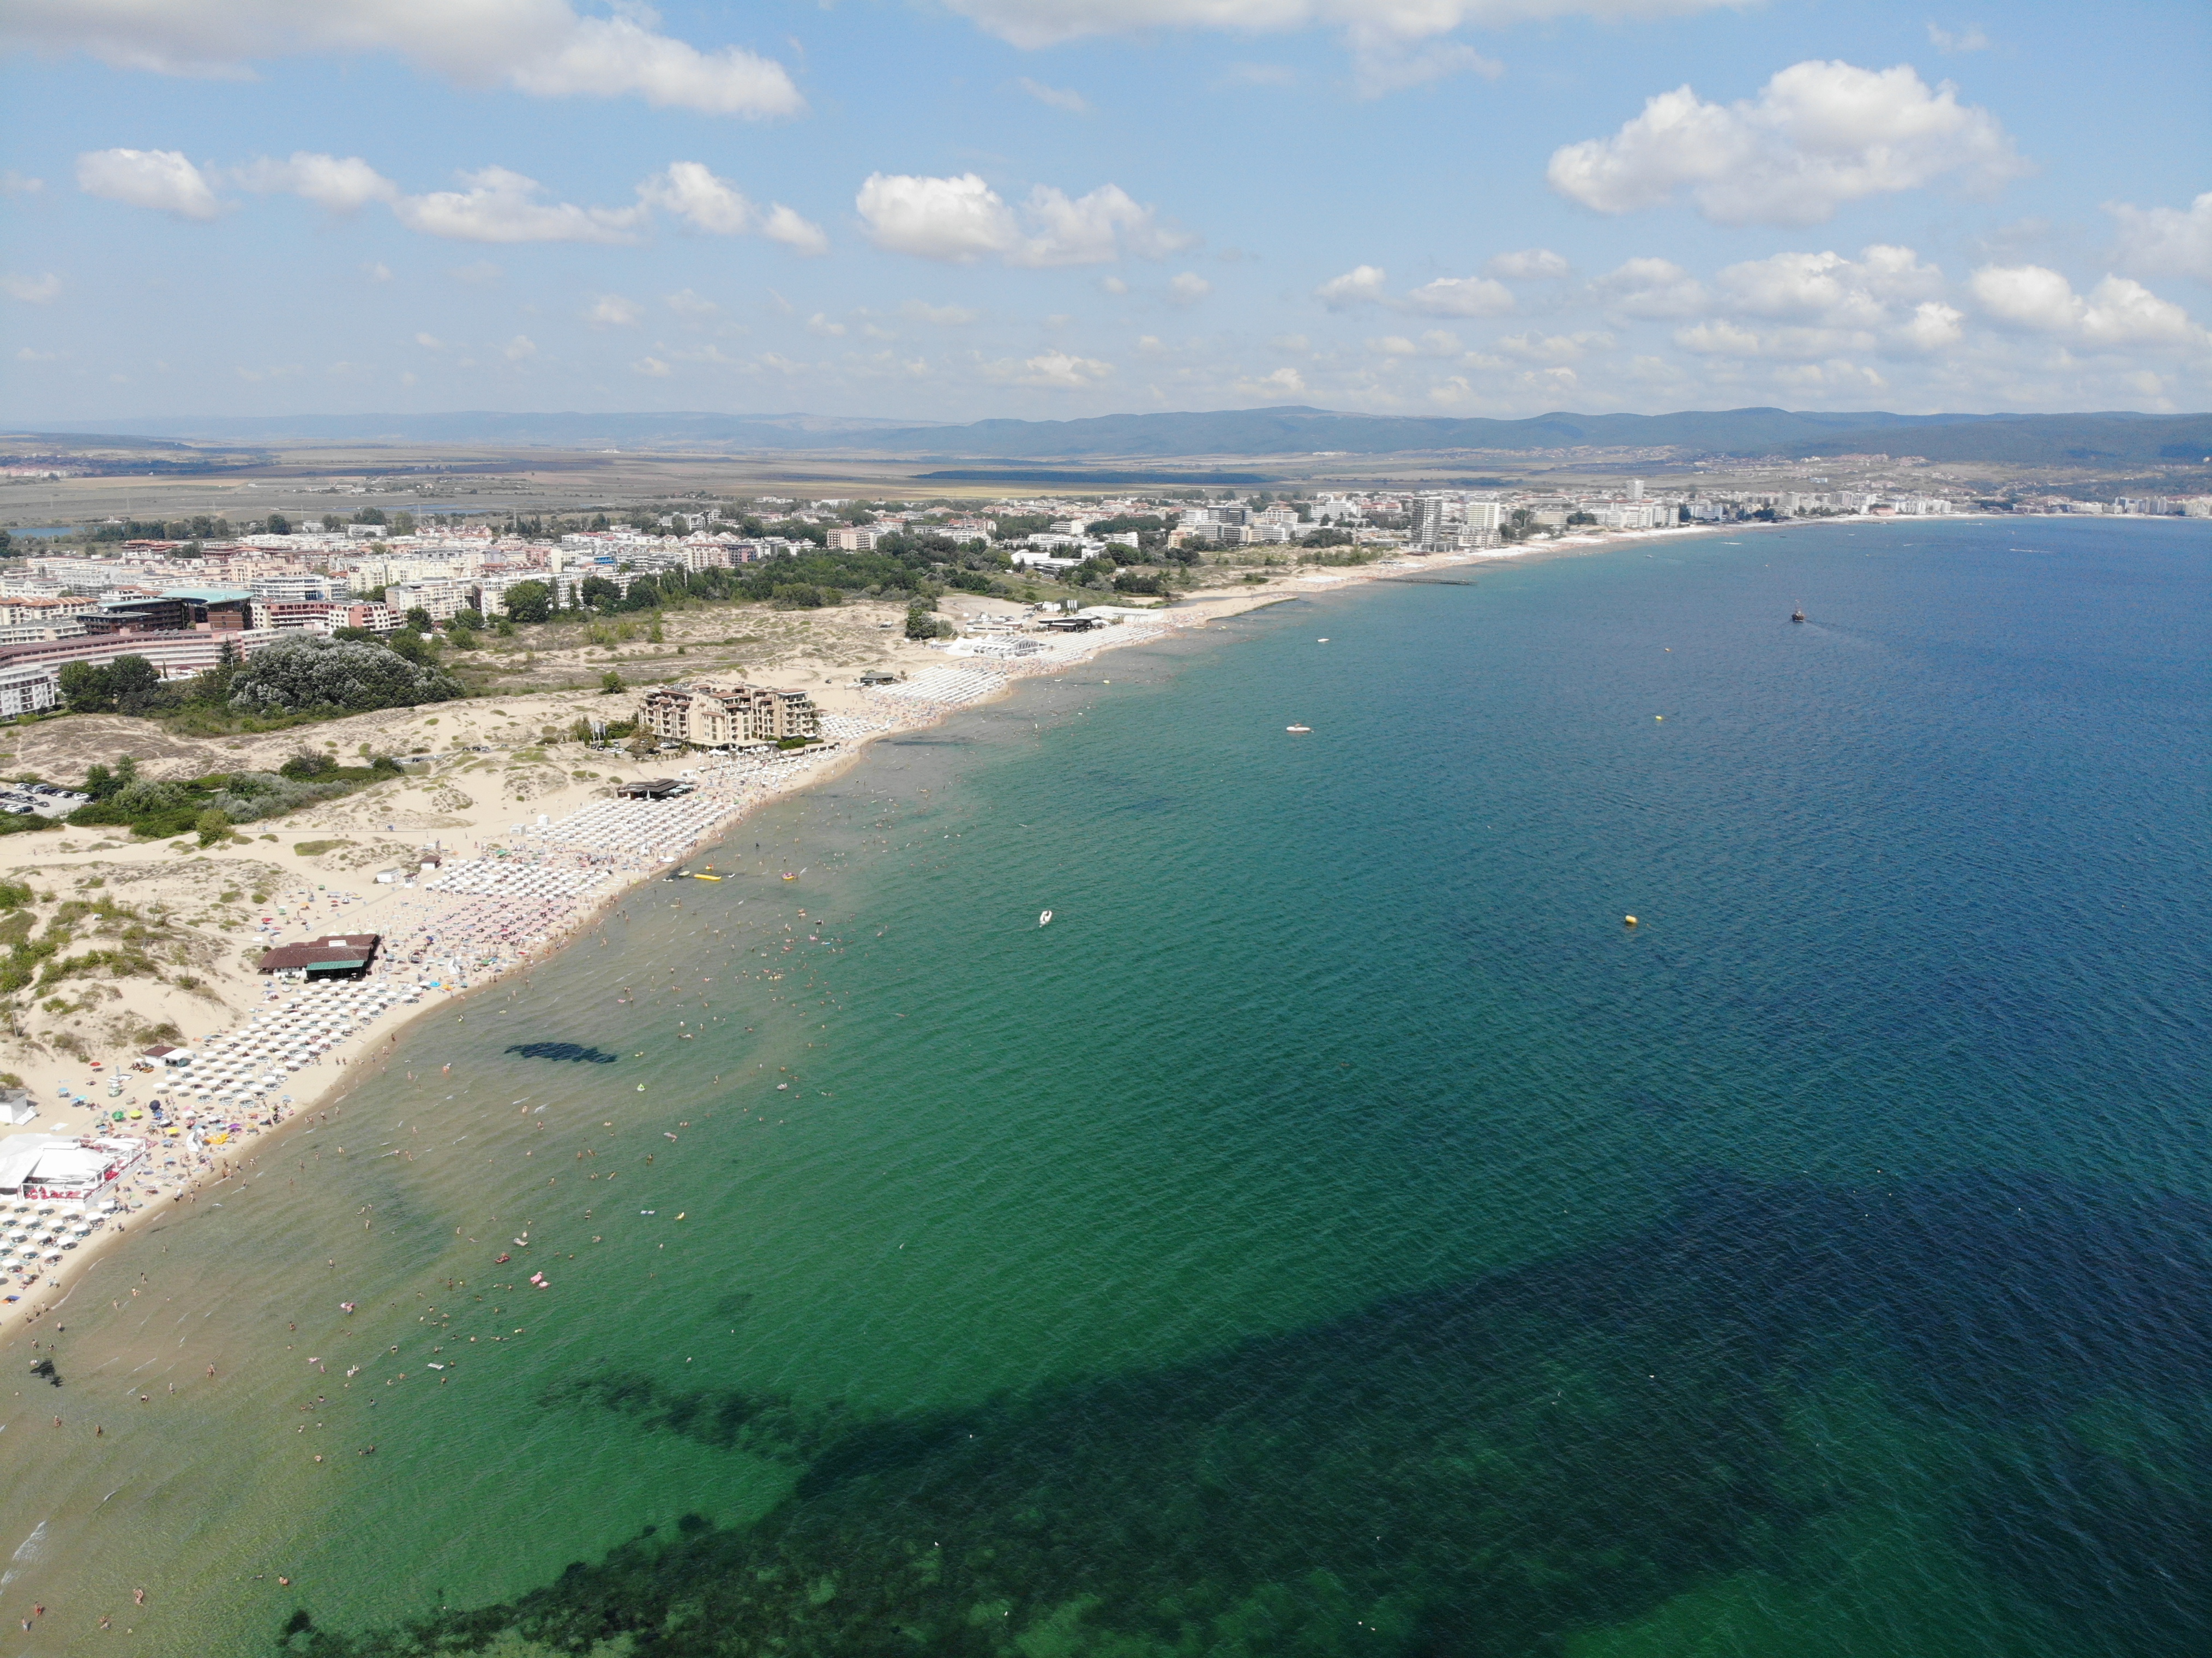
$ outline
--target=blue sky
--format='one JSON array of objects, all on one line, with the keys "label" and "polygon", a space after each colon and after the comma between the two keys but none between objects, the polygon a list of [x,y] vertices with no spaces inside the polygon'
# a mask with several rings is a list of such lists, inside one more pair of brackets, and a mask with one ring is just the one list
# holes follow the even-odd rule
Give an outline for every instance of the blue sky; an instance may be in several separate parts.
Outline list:
[{"label": "blue sky", "polygon": [[1,27],[8,112],[0,259],[7,421],[463,409],[710,410],[953,420],[1296,403],[1384,412],[1493,415],[1776,404],[1907,410],[2207,408],[2212,378],[2212,11],[2197,3],[1966,8],[1685,0],[866,0],[738,6],[534,0],[13,0]]}]

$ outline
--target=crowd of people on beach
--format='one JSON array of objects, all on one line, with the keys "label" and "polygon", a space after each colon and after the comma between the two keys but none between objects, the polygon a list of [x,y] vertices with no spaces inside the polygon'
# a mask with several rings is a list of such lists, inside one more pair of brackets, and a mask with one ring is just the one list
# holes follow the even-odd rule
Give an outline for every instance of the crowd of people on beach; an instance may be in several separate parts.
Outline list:
[{"label": "crowd of people on beach", "polygon": [[[4,1300],[20,1303],[31,1291],[59,1291],[91,1238],[155,1205],[191,1202],[197,1187],[242,1168],[259,1135],[315,1107],[377,1048],[368,1024],[384,1011],[465,993],[550,951],[635,884],[679,860],[736,817],[812,772],[836,750],[829,744],[783,756],[709,756],[684,772],[692,791],[678,799],[598,801],[564,818],[476,841],[465,862],[500,877],[441,884],[463,855],[438,845],[422,848],[377,886],[305,885],[269,896],[254,937],[263,947],[343,933],[379,935],[378,956],[357,981],[309,984],[272,979],[252,1013],[229,1029],[201,1033],[175,1064],[144,1056],[89,1072],[82,1088],[62,1090],[62,1103],[87,1115],[82,1133],[144,1142],[144,1151],[92,1202],[20,1202],[0,1214],[0,1242],[21,1230],[26,1251],[0,1263],[0,1273],[16,1281]],[[56,1230],[63,1215],[92,1222],[86,1232]]]}]

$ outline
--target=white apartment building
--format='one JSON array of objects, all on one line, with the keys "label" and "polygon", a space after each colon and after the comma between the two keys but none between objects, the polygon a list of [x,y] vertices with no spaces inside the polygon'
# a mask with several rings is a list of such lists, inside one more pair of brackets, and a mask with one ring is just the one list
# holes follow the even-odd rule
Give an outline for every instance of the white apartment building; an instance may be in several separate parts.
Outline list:
[{"label": "white apartment building", "polygon": [[509,588],[527,581],[538,582],[546,587],[556,609],[573,609],[578,605],[581,580],[592,574],[604,573],[587,568],[575,573],[528,569],[485,576],[475,587],[483,610],[489,615],[504,610],[504,595]]},{"label": "white apartment building", "polygon": [[449,578],[428,578],[405,584],[387,585],[384,603],[403,618],[408,610],[419,608],[426,612],[434,623],[445,622],[468,605],[473,595],[471,585]]},{"label": "white apartment building", "polygon": [[341,602],[351,598],[351,585],[344,575],[310,571],[280,571],[253,575],[247,583],[253,598],[278,603]]},{"label": "white apartment building", "polygon": [[15,718],[27,714],[44,712],[58,705],[58,667],[40,665],[0,665],[0,718]]}]

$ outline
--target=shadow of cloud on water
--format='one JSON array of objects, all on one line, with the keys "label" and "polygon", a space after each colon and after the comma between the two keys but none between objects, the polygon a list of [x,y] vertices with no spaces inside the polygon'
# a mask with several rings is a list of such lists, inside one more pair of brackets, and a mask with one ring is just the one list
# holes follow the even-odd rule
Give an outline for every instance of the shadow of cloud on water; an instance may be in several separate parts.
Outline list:
[{"label": "shadow of cloud on water", "polygon": [[542,1041],[511,1045],[504,1052],[526,1058],[576,1063],[610,1064],[617,1062],[619,1055],[574,1042]]},{"label": "shadow of cloud on water", "polygon": [[[2194,1200],[2024,1176],[1982,1175],[1858,1188],[1711,1180],[1644,1232],[1527,1266],[1388,1299],[1343,1318],[1152,1372],[1071,1382],[957,1410],[875,1418],[732,1390],[672,1393],[645,1376],[587,1376],[548,1397],[550,1408],[609,1408],[643,1430],[806,1464],[794,1493],[758,1524],[721,1528],[692,1515],[514,1601],[357,1636],[296,1625],[276,1649],[298,1658],[380,1658],[520,1639],[569,1654],[627,1639],[629,1651],[668,1655],[1091,1655],[1093,1658],[1378,1653],[1423,1657],[1560,1654],[1577,1633],[1632,1619],[1698,1584],[1750,1569],[1788,1577],[1809,1527],[1880,1487],[1884,1470],[1826,1467],[1813,1479],[1790,1413],[1840,1363],[1881,1378],[1899,1409],[1968,1447],[1945,1494],[1947,1523],[1991,1584],[2081,1637],[2071,1650],[2141,1657],[2193,1651],[2212,1610],[2201,1566],[2212,1506],[2201,1398],[2212,1367],[2212,1211]],[[2125,1452],[2131,1412],[2172,1432],[2148,1476]],[[2160,1473],[2177,1455],[2196,1479]]]}]

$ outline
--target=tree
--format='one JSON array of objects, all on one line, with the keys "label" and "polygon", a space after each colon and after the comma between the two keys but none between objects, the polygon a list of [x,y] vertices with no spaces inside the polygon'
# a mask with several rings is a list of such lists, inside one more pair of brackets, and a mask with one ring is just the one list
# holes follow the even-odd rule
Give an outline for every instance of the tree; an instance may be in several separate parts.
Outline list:
[{"label": "tree", "polygon": [[503,605],[508,617],[517,623],[542,623],[550,620],[552,608],[550,590],[547,584],[535,580],[526,580],[509,586],[503,596]]},{"label": "tree", "polygon": [[625,689],[625,684],[617,671],[610,669],[603,675],[601,683],[601,694],[615,694]]},{"label": "tree", "polygon": [[933,615],[933,602],[925,598],[916,599],[908,606],[904,629],[905,636],[911,640],[933,639],[939,636],[938,619]]},{"label": "tree", "polygon": [[430,662],[411,661],[394,649],[382,646],[303,636],[281,639],[262,648],[233,681],[232,707],[252,712],[332,708],[352,712],[449,700],[463,695],[462,688]]},{"label": "tree", "polygon": [[164,683],[159,671],[143,656],[126,655],[117,658],[109,666],[110,684],[118,711],[126,714],[143,714],[155,706],[161,698]]},{"label": "tree", "polygon": [[434,669],[439,659],[439,646],[435,639],[402,629],[381,641],[383,647],[410,663]]},{"label": "tree", "polygon": [[64,664],[58,676],[58,689],[68,708],[76,714],[112,713],[116,706],[111,673],[106,666],[82,662]]},{"label": "tree", "polygon": [[581,604],[595,609],[606,610],[619,607],[623,592],[617,584],[603,577],[594,575],[585,578],[580,585],[579,598]]},{"label": "tree", "polygon": [[199,843],[203,847],[210,847],[228,837],[232,829],[231,819],[221,810],[211,807],[198,813],[194,824]]},{"label": "tree", "polygon": [[416,606],[409,609],[404,615],[404,622],[407,628],[418,634],[426,635],[433,631],[434,624],[426,608]]},{"label": "tree", "polygon": [[353,514],[352,520],[355,524],[382,526],[387,524],[387,516],[382,509],[373,506],[361,509]]},{"label": "tree", "polygon": [[414,514],[406,511],[399,511],[393,513],[389,526],[392,534],[398,536],[410,536],[415,533],[416,525]]},{"label": "tree", "polygon": [[276,535],[289,535],[291,527],[289,521],[282,513],[271,513],[266,519],[267,533]]}]

